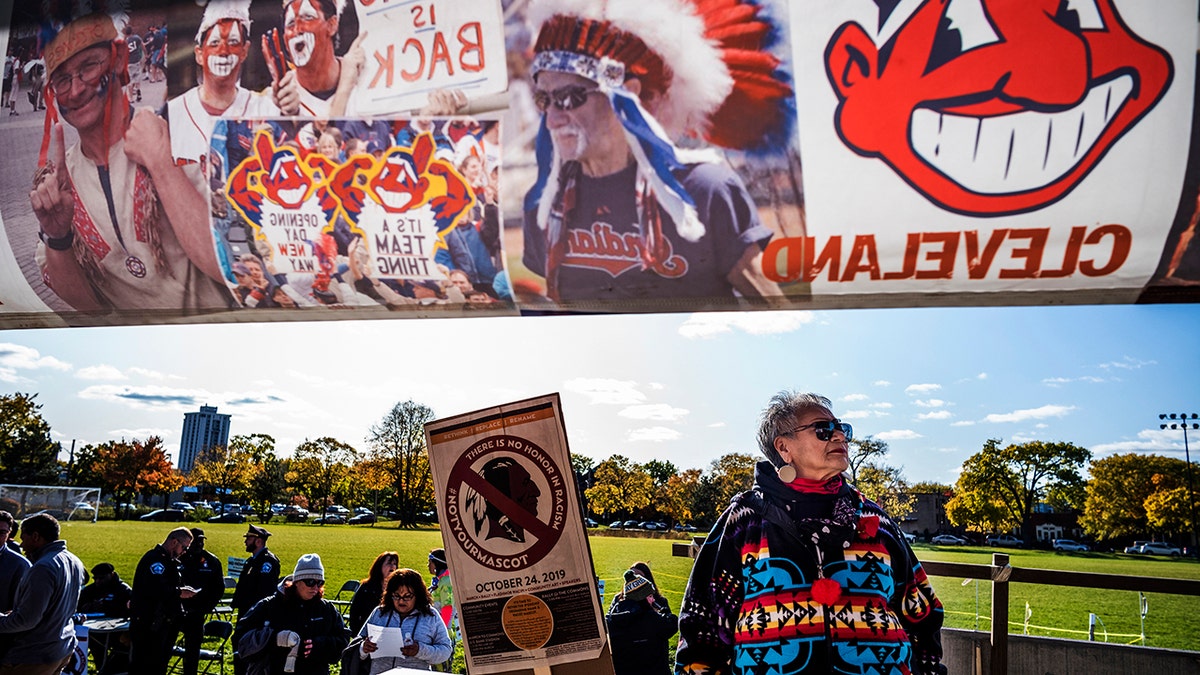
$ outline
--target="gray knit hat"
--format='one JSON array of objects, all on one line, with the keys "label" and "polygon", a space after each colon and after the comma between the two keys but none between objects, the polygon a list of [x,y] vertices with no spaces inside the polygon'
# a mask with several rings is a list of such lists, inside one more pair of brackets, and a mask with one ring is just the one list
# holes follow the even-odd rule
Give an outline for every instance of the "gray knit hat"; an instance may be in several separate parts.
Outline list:
[{"label": "gray knit hat", "polygon": [[297,582],[306,579],[324,580],[325,576],[325,571],[319,555],[315,553],[311,553],[302,555],[297,562],[292,578]]}]

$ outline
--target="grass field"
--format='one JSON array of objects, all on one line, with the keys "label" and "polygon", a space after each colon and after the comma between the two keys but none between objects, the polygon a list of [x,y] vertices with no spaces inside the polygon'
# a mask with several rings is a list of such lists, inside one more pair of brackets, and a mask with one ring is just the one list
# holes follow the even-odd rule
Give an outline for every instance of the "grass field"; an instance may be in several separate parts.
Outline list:
[{"label": "grass field", "polygon": [[[440,532],[434,529],[402,530],[384,523],[376,526],[318,526],[302,524],[271,524],[270,548],[280,558],[284,574],[290,573],[300,554],[319,552],[326,568],[327,597],[333,597],[344,580],[363,578],[376,555],[385,549],[398,551],[401,565],[414,568],[427,578],[427,551],[441,546]],[[1137,592],[1015,584],[1010,587],[1010,633],[1022,633],[1027,602],[1032,612],[1028,634],[1086,639],[1089,613],[1098,614],[1112,643],[1140,644],[1139,603]],[[111,562],[128,583],[142,554],[165,537],[174,524],[102,521],[63,523],[63,537],[88,568],[100,562]],[[648,562],[673,609],[677,611],[693,560],[671,556],[671,540],[600,536],[589,538],[597,576],[605,581],[610,598],[628,565],[639,560]],[[1039,551],[1005,550],[1013,566],[1182,579],[1200,579],[1200,564],[1187,560],[1099,553],[1061,554]],[[1154,647],[1200,651],[1200,604],[1195,597],[1150,593],[1145,624],[1146,645]],[[991,584],[978,581],[978,605],[974,580],[963,585],[961,579],[934,577],[933,584],[946,609],[947,626],[975,629],[977,614],[979,630],[989,630]],[[246,525],[204,524],[208,548],[224,562],[228,556],[245,557],[242,539]],[[915,548],[921,560],[990,564],[991,549],[976,547],[939,547],[917,544]],[[1103,640],[1103,631],[1097,627],[1097,640]]]}]

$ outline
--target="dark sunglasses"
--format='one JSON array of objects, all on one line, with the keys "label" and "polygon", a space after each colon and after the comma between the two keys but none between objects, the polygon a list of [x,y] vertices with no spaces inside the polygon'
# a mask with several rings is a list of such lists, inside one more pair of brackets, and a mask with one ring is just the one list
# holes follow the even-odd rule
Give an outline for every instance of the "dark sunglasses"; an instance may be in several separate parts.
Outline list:
[{"label": "dark sunglasses", "polygon": [[324,585],[325,581],[324,580],[310,579],[303,579],[298,582],[310,588],[318,587]]},{"label": "dark sunglasses", "polygon": [[566,85],[549,92],[538,90],[533,97],[534,103],[539,112],[545,113],[551,106],[560,111],[569,111],[579,108],[586,102],[589,95],[600,92],[597,88],[578,85]]},{"label": "dark sunglasses", "polygon": [[827,441],[831,440],[834,431],[840,431],[848,443],[853,437],[853,432],[852,425],[841,421],[836,419],[818,421],[813,423],[797,427],[781,435],[788,435],[807,428],[812,428],[817,439],[821,441]]},{"label": "dark sunglasses", "polygon": [[411,593],[404,594],[396,593],[392,593],[391,596],[394,600],[399,601],[409,601],[415,599],[415,595]]}]

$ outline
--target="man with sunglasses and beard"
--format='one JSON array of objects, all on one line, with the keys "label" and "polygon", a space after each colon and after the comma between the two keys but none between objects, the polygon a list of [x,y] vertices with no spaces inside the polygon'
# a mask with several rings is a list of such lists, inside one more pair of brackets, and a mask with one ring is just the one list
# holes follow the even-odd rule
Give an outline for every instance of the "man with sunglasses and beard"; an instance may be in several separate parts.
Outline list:
[{"label": "man with sunglasses and beard", "polygon": [[[680,612],[676,673],[751,672],[757,668],[786,673],[858,672],[944,674],[940,633],[944,612],[924,571],[897,524],[846,480],[853,428],[834,417],[830,400],[818,394],[785,392],[778,393],[762,413],[757,442],[769,460],[756,464],[754,488],[737,496],[719,518],[696,558]],[[778,626],[778,630],[763,631],[763,625]]]},{"label": "man with sunglasses and beard", "polygon": [[[223,283],[208,221],[208,211],[201,172],[178,166],[173,161],[167,123],[146,107],[135,112],[121,87],[128,82],[126,46],[119,40],[114,18],[101,12],[78,18],[65,25],[43,51],[48,71],[49,122],[30,200],[40,229],[37,261],[47,285],[73,308],[86,313],[115,310],[166,310],[177,313],[203,308],[225,309],[232,300]],[[78,131],[78,143],[66,149],[60,118]]]},{"label": "man with sunglasses and beard", "polygon": [[[791,91],[777,59],[764,50],[769,43],[769,24],[753,4],[745,4],[743,38],[736,49],[710,37],[703,9],[688,0],[595,2],[542,0],[530,4],[529,19],[538,30],[531,70],[536,108],[543,113],[537,143],[539,177],[525,199],[524,264],[546,280],[547,296],[564,306],[588,309],[614,305],[653,310],[684,297],[689,308],[735,306],[743,299],[755,301],[783,294],[762,272],[762,252],[773,232],[759,220],[756,206],[738,175],[710,154],[690,156],[673,144],[677,138],[701,136],[716,146],[739,151],[785,147]],[[754,58],[732,59],[731,54],[754,52]]]},{"label": "man with sunglasses and beard", "polygon": [[237,624],[233,637],[238,650],[238,660],[245,666],[250,662],[262,663],[268,673],[295,673],[299,675],[328,675],[331,664],[338,661],[349,640],[341,615],[336,606],[324,599],[325,572],[319,554],[311,553],[300,556],[292,575],[285,578],[274,595],[257,603]]}]

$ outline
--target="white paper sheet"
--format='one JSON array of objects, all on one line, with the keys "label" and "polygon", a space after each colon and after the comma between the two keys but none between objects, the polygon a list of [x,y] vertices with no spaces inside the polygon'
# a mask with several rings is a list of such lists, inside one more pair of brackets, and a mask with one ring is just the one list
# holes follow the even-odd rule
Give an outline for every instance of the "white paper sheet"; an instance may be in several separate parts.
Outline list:
[{"label": "white paper sheet", "polygon": [[403,656],[401,650],[405,644],[406,636],[399,627],[384,627],[367,624],[368,638],[377,645],[378,649],[372,656],[387,657],[398,657]]}]

